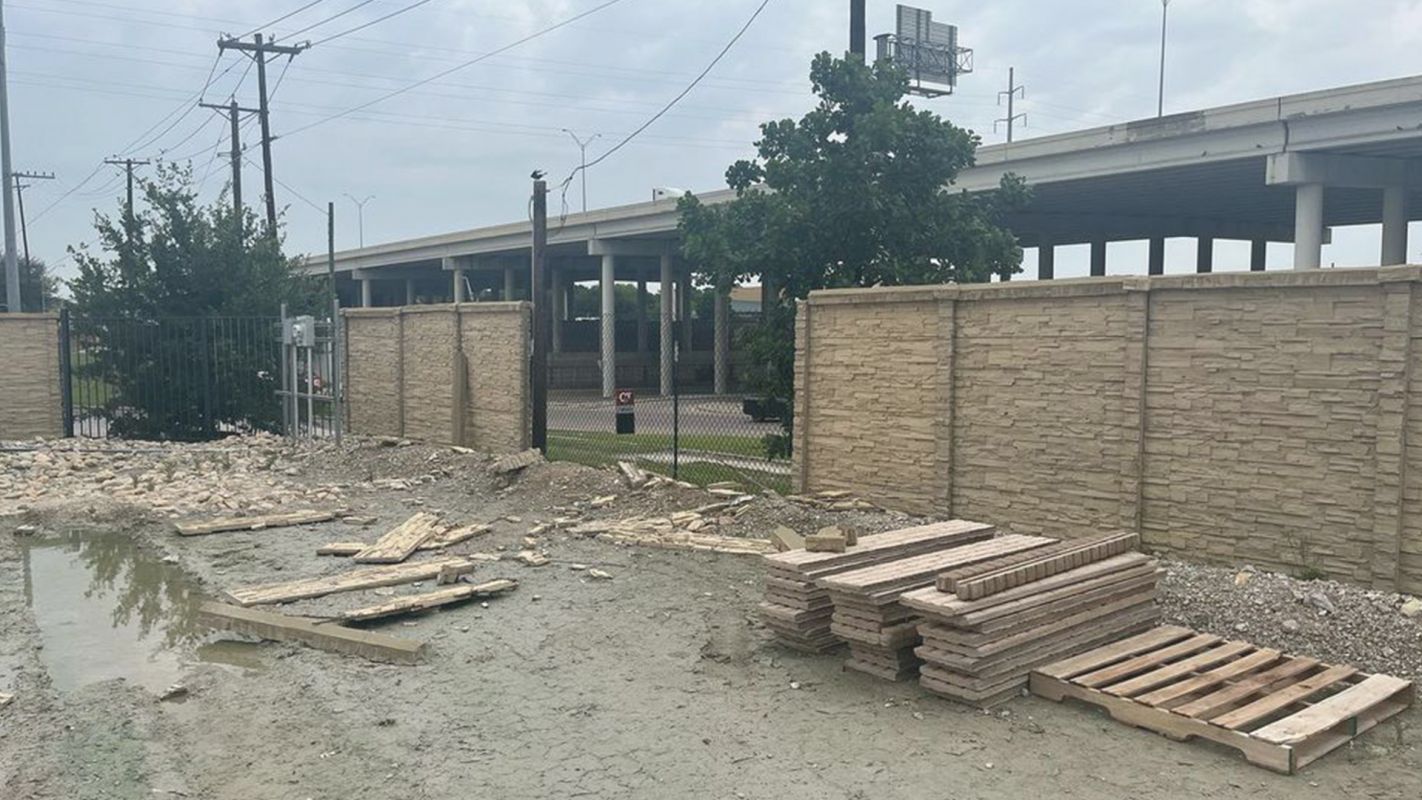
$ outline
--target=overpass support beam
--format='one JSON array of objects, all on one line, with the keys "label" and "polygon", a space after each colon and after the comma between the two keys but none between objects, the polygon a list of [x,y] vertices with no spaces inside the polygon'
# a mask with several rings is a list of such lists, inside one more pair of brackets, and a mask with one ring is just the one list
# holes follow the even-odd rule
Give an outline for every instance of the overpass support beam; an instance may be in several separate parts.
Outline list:
[{"label": "overpass support beam", "polygon": [[637,331],[637,351],[639,355],[647,353],[648,348],[648,337],[646,308],[647,292],[647,279],[639,266],[636,297],[637,305],[636,311]]},{"label": "overpass support beam", "polygon": [[1048,242],[1040,242],[1038,246],[1038,280],[1050,280],[1054,278],[1055,246]]},{"label": "overpass support beam", "polygon": [[369,278],[364,278],[360,280],[360,307],[365,308],[370,308],[373,304],[373,280]]},{"label": "overpass support beam", "polygon": [[1090,276],[1104,276],[1106,272],[1107,250],[1107,244],[1105,240],[1093,240],[1090,244]]},{"label": "overpass support beam", "polygon": [[615,255],[602,255],[600,284],[601,296],[601,360],[603,397],[612,398],[616,388],[616,352],[615,271]]},{"label": "overpass support beam", "polygon": [[1165,262],[1165,239],[1161,236],[1149,238],[1148,253],[1148,275],[1163,275]]},{"label": "overpass support beam", "polygon": [[1211,237],[1203,237],[1197,237],[1197,262],[1196,269],[1197,273],[1211,273],[1213,270],[1214,254],[1214,239]]},{"label": "overpass support beam", "polygon": [[1322,184],[1312,183],[1299,185],[1296,189],[1294,266],[1295,270],[1316,269],[1321,268],[1322,250],[1324,235],[1324,202],[1325,190]]},{"label": "overpass support beam", "polygon": [[506,267],[504,271],[504,281],[503,300],[507,301],[511,301],[515,299],[516,287],[516,270],[512,267]]},{"label": "overpass support beam", "polygon": [[714,298],[714,394],[723,395],[727,393],[730,364],[729,293],[717,289]]},{"label": "overpass support beam", "polygon": [[1408,229],[1409,214],[1407,189],[1400,187],[1390,187],[1383,190],[1383,207],[1381,257],[1380,264],[1384,266],[1393,266],[1407,263]]},{"label": "overpass support beam", "polygon": [[453,271],[453,291],[452,295],[454,303],[461,303],[466,302],[467,297],[466,292],[466,286],[465,271],[462,269],[457,269]]},{"label": "overpass support beam", "polygon": [[415,283],[413,279],[407,278],[405,281],[405,305],[415,305],[416,301],[416,294]]},{"label": "overpass support beam", "polygon": [[659,350],[660,360],[660,391],[663,396],[670,396],[672,392],[672,381],[674,365],[673,340],[673,277],[672,256],[668,253],[661,255],[659,280],[660,288],[659,298],[660,302]]}]

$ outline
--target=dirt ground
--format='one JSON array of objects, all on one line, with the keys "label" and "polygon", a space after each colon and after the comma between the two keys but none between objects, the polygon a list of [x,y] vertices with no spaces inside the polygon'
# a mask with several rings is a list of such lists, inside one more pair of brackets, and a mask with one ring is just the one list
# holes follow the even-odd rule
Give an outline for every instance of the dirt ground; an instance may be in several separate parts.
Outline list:
[{"label": "dirt ground", "polygon": [[[508,560],[479,564],[475,578],[516,577],[521,587],[504,597],[374,626],[375,630],[429,641],[430,656],[419,666],[384,665],[287,644],[223,645],[230,635],[202,633],[187,613],[198,599],[243,585],[340,572],[350,563],[313,555],[327,541],[371,540],[418,509],[437,510],[455,522],[491,522],[494,531],[450,551],[512,556],[533,527],[570,513],[593,497],[617,494],[619,499],[584,516],[638,516],[693,508],[716,500],[703,491],[671,487],[631,495],[613,473],[564,464],[538,464],[511,480],[490,473],[487,457],[422,446],[290,449],[269,442],[237,458],[175,447],[152,454],[94,453],[79,468],[57,466],[31,453],[0,453],[0,657],[0,691],[16,695],[0,712],[0,798],[84,798],[779,798],[1422,798],[1421,713],[1413,710],[1290,778],[1252,767],[1232,751],[1198,743],[1178,743],[1121,725],[1087,708],[1024,697],[987,714],[841,668],[842,656],[804,656],[774,645],[755,617],[763,572],[758,557],[621,547],[549,531],[538,541],[553,563],[533,568]],[[333,506],[376,519],[180,538],[169,517],[262,500]],[[805,529],[839,521],[878,531],[910,523],[902,514],[814,511],[781,499],[760,498],[718,532],[761,537],[776,523]],[[388,599],[389,591],[371,590],[290,604],[282,612],[322,616]],[[1273,629],[1238,632],[1235,617],[1195,611],[1189,623],[1231,636],[1279,638]],[[150,657],[126,666],[112,631],[146,642]],[[1415,619],[1387,625],[1388,642],[1416,640]],[[129,496],[155,469],[176,488]],[[108,611],[63,619],[64,591],[80,606]],[[1205,571],[1171,569],[1187,587],[1210,579]],[[1352,606],[1345,589],[1330,588],[1341,616]],[[1175,618],[1193,611],[1175,598],[1162,603]],[[612,576],[601,581],[574,567],[597,567]],[[75,646],[65,631],[100,637]],[[160,701],[170,683],[187,691]],[[430,590],[397,586],[395,595]],[[1382,614],[1394,599],[1377,598]]]}]

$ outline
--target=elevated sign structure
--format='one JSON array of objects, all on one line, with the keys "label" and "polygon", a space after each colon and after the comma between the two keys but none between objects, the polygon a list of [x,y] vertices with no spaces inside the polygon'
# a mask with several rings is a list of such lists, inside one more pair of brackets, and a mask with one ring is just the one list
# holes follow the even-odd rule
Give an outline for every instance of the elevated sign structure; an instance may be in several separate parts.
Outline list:
[{"label": "elevated sign structure", "polygon": [[934,22],[928,10],[899,5],[896,14],[896,33],[876,36],[878,60],[887,60],[904,68],[911,80],[910,93],[926,97],[936,97],[951,94],[959,81],[957,76],[973,72],[973,50],[958,46],[958,31],[957,26]]}]

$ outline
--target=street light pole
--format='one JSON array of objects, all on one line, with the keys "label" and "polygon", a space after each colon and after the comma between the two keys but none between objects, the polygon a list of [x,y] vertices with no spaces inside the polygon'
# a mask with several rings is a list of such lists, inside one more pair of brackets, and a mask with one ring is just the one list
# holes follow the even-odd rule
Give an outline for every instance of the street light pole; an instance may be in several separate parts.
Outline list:
[{"label": "street light pole", "polygon": [[363,209],[365,204],[375,198],[371,194],[362,199],[358,199],[349,193],[343,193],[345,197],[351,200],[357,208],[358,216],[358,238],[359,246],[363,248],[364,244],[363,237]]},{"label": "street light pole", "polygon": [[580,168],[582,188],[582,208],[583,212],[587,212],[587,180],[586,157],[586,150],[589,145],[596,140],[601,137],[600,133],[595,134],[585,141],[581,139],[571,130],[565,128],[561,129],[570,136],[578,146],[581,154],[581,168]]},{"label": "street light pole", "polygon": [[1169,0],[1162,0],[1162,15],[1160,59],[1158,103],[1158,118],[1163,117],[1163,100],[1166,60],[1166,38]]}]

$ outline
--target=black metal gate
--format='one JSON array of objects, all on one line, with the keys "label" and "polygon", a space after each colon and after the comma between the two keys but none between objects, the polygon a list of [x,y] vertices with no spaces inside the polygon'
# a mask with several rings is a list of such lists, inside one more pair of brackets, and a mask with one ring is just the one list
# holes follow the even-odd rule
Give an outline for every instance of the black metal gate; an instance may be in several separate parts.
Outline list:
[{"label": "black metal gate", "polygon": [[281,384],[282,352],[279,317],[171,317],[143,318],[72,315],[65,309],[60,318],[60,371],[66,435],[74,436],[189,441],[208,440],[234,434],[261,431],[279,432],[282,428],[282,406],[277,394]]}]

